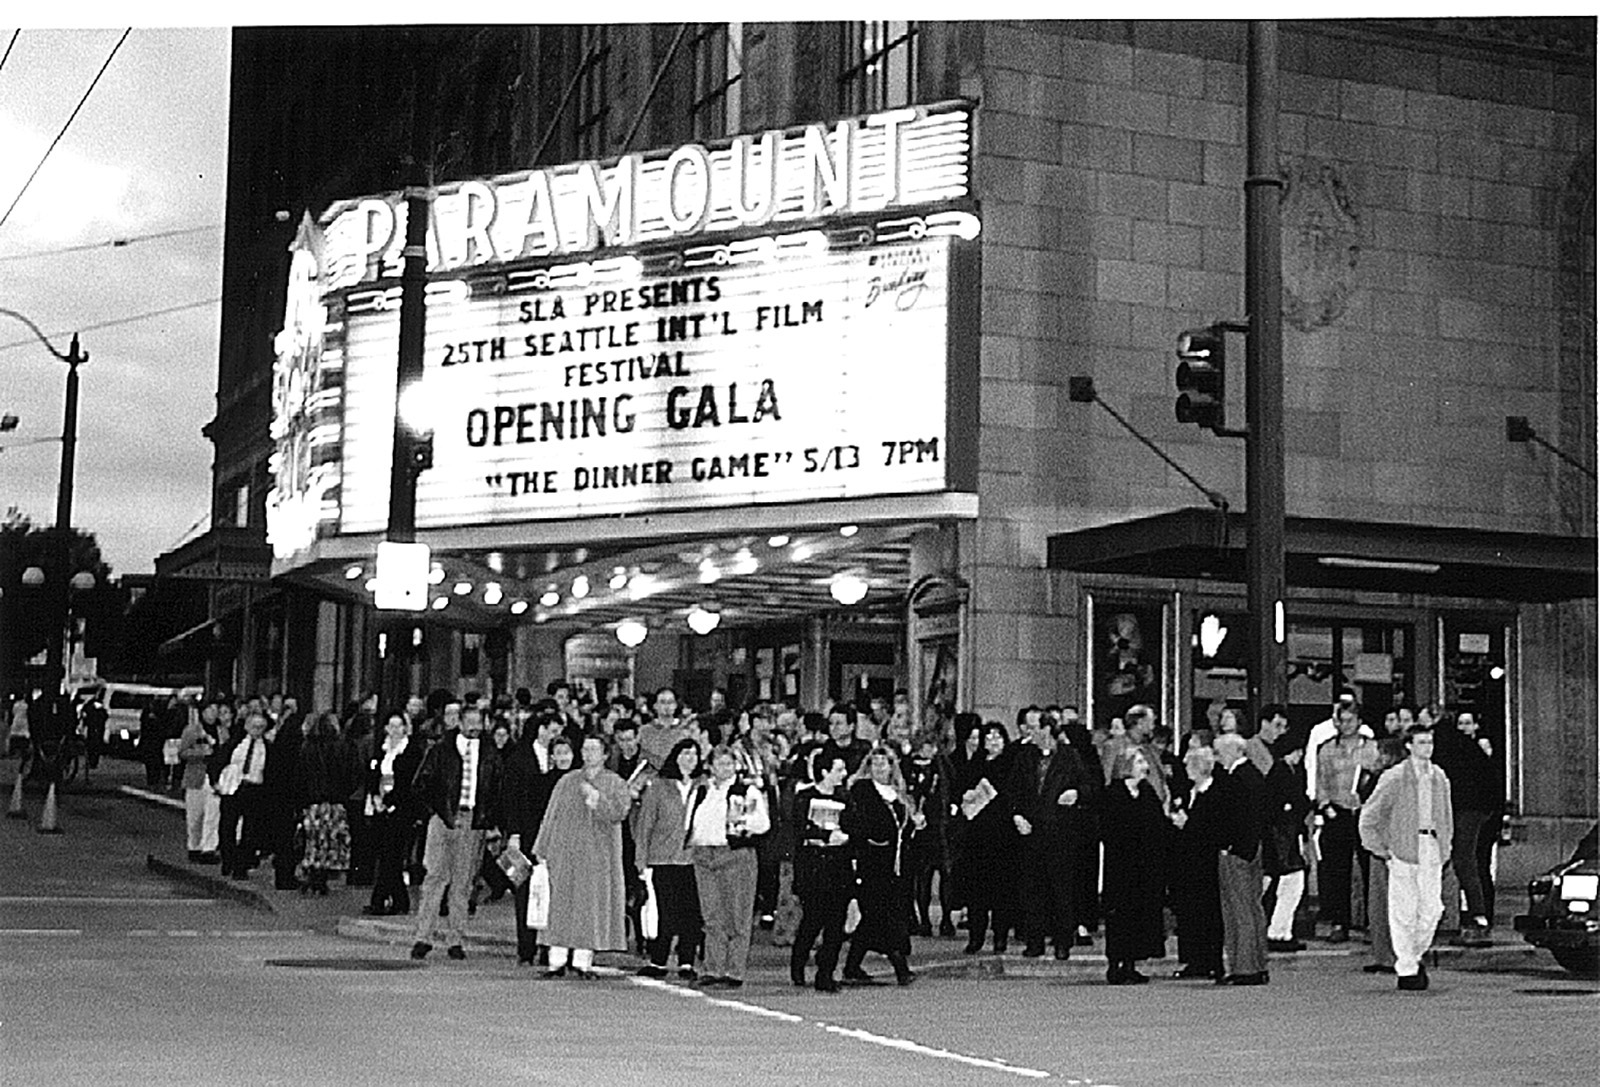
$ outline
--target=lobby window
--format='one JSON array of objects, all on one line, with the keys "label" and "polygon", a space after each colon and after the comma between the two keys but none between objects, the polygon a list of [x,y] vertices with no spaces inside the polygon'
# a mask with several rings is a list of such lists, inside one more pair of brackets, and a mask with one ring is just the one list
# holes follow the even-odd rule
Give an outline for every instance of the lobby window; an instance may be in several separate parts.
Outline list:
[{"label": "lobby window", "polygon": [[692,132],[695,139],[710,139],[736,133],[740,128],[743,24],[738,23],[701,24],[688,46],[693,68]]},{"label": "lobby window", "polygon": [[578,155],[586,159],[601,159],[609,153],[609,111],[607,77],[610,46],[606,26],[588,26],[583,29],[582,50],[584,67],[580,76],[576,104],[575,129]]},{"label": "lobby window", "polygon": [[912,104],[917,100],[918,30],[916,22],[898,21],[845,23],[841,25],[842,47],[842,71],[839,77],[839,111],[843,114],[858,114]]},{"label": "lobby window", "polygon": [[237,487],[233,493],[234,506],[233,525],[247,528],[250,522],[249,516],[250,510],[250,489],[247,483]]}]

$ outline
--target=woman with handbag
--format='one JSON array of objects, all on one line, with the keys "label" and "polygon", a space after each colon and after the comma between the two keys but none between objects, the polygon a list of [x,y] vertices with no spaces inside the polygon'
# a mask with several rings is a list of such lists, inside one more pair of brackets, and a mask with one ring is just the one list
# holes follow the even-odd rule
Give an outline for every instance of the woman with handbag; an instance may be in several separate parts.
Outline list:
[{"label": "woman with handbag", "polygon": [[534,843],[534,854],[547,866],[550,890],[548,921],[543,936],[549,947],[549,968],[543,976],[593,978],[592,965],[596,950],[626,950],[627,941],[622,855],[621,824],[632,810],[632,795],[621,777],[605,768],[607,745],[602,736],[588,736],[583,743],[583,765],[566,773],[556,784]]},{"label": "woman with handbag", "polygon": [[648,883],[655,899],[658,918],[656,935],[648,943],[648,962],[637,974],[658,979],[667,976],[667,963],[673,940],[677,942],[678,976],[687,982],[696,978],[695,961],[705,934],[692,856],[685,832],[690,801],[703,767],[698,743],[688,737],[673,745],[659,773],[652,778],[642,794],[634,831],[636,846],[635,862],[642,879]]},{"label": "woman with handbag", "polygon": [[719,745],[711,751],[711,778],[697,786],[690,804],[688,842],[692,852],[697,888],[705,925],[705,969],[698,983],[703,988],[740,988],[749,953],[757,879],[756,841],[772,829],[763,783],[737,777],[738,758],[727,745]]},{"label": "woman with handbag", "polygon": [[882,952],[891,961],[898,985],[907,986],[916,978],[908,963],[910,948],[911,886],[908,843],[911,834],[926,824],[906,790],[894,750],[884,744],[875,745],[852,777],[839,829],[849,838],[855,861],[857,883],[856,896],[861,916],[853,935],[843,974],[844,981],[871,985],[874,979],[861,968],[866,952]]},{"label": "woman with handbag", "polygon": [[409,893],[403,877],[405,864],[415,832],[417,804],[412,789],[412,782],[422,759],[424,743],[412,740],[410,722],[403,713],[392,713],[385,722],[383,740],[369,761],[366,774],[366,808],[375,837],[377,850],[374,883],[369,903],[362,912],[369,915],[403,915],[409,912]]}]

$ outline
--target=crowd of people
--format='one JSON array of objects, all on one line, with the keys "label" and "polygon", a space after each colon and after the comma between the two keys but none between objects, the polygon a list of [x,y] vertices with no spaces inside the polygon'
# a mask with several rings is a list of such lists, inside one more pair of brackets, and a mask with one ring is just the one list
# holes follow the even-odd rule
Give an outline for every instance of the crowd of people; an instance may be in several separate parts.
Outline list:
[{"label": "crowd of people", "polygon": [[[827,992],[878,981],[865,967],[868,954],[883,955],[901,986],[913,982],[911,938],[966,936],[965,951],[1068,958],[1103,925],[1108,984],[1144,984],[1140,964],[1166,958],[1170,927],[1176,927],[1177,977],[1248,986],[1269,982],[1268,954],[1303,950],[1294,925],[1314,860],[1325,940],[1338,944],[1365,923],[1374,949],[1368,972],[1396,974],[1401,989],[1427,986],[1421,960],[1440,917],[1445,866],[1458,873],[1468,931],[1493,924],[1493,883],[1488,867],[1503,805],[1495,752],[1470,715],[1397,707],[1375,736],[1350,694],[1306,738],[1290,738],[1285,708],[1269,704],[1244,723],[1233,709],[1208,716],[1176,744],[1148,706],[1132,706],[1102,729],[1070,707],[1024,707],[1011,725],[961,712],[915,727],[906,693],[818,713],[759,703],[736,713],[719,690],[702,713],[684,708],[673,688],[597,704],[557,681],[537,700],[527,689],[493,700],[441,691],[381,714],[375,696],[336,712],[301,713],[293,698],[178,702],[148,722],[143,744],[151,785],[182,789],[190,859],[240,881],[270,856],[277,889],[327,895],[331,876],[371,889],[366,914],[416,916],[412,957],[424,959],[441,940],[451,958],[464,958],[464,925],[482,901],[510,897],[516,915],[518,960],[554,977],[591,978],[596,951],[634,951],[642,973],[718,989],[743,985],[754,928],[774,929],[781,903],[792,904],[791,980]],[[1351,893],[1358,868],[1367,891],[1364,904]]]}]

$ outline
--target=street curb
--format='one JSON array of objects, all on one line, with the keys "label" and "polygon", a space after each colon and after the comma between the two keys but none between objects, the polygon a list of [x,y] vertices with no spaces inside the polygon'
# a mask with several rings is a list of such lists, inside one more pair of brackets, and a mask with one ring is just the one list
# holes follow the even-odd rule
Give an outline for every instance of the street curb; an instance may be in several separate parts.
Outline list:
[{"label": "street curb", "polygon": [[276,914],[276,909],[269,899],[249,887],[242,887],[231,881],[192,870],[187,867],[160,859],[151,854],[147,854],[147,868],[158,875],[200,890],[212,896],[231,900],[261,912]]}]

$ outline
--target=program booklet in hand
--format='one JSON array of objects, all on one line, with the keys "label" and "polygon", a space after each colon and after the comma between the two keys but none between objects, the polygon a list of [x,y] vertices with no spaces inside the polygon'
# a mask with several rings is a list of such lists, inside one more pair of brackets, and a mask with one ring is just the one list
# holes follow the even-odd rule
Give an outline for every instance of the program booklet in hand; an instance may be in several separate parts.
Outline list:
[{"label": "program booklet in hand", "polygon": [[974,818],[997,796],[997,792],[987,777],[981,778],[970,792],[974,795],[969,799],[964,798],[961,807],[964,816],[969,820]]}]

